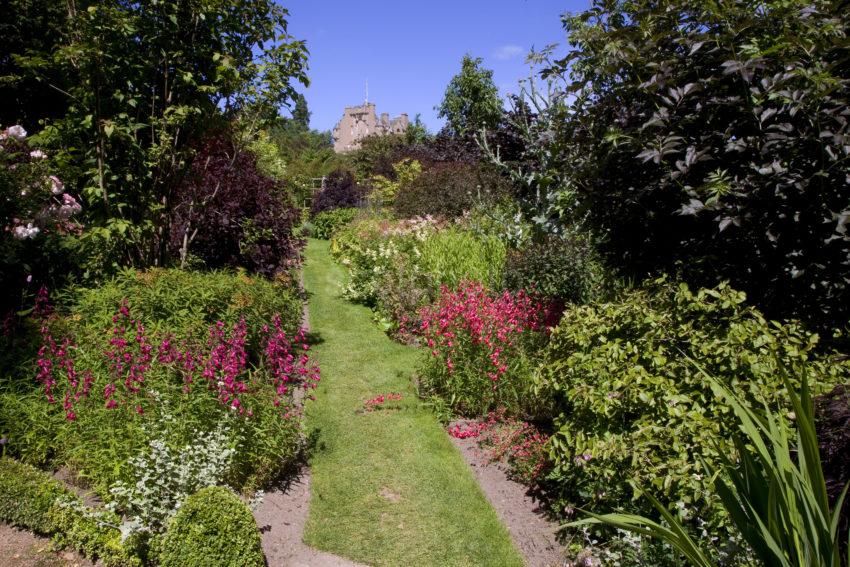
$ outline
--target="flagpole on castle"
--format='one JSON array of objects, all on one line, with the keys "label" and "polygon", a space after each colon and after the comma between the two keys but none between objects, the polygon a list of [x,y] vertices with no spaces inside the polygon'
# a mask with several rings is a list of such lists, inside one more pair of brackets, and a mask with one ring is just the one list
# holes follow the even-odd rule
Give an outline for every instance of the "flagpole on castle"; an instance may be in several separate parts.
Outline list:
[{"label": "flagpole on castle", "polygon": [[368,79],[366,79],[365,84],[365,100],[364,104],[368,105]]}]

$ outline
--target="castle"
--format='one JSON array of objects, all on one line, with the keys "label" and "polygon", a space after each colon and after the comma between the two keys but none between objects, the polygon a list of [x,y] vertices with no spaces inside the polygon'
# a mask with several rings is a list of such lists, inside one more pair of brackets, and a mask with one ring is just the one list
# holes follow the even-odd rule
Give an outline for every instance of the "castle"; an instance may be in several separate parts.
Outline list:
[{"label": "castle", "polygon": [[346,107],[342,118],[333,130],[334,150],[339,153],[343,153],[360,148],[360,141],[367,136],[375,134],[383,135],[392,134],[403,134],[409,126],[408,114],[404,113],[397,117],[390,120],[388,113],[382,113],[379,120],[377,116],[375,104],[366,102],[362,106]]}]

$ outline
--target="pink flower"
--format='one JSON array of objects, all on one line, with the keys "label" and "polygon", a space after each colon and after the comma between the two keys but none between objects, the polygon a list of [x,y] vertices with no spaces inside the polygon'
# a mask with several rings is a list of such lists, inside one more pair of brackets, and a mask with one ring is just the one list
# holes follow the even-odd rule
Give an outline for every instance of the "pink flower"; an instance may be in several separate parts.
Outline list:
[{"label": "pink flower", "polygon": [[51,190],[54,195],[60,195],[64,190],[64,185],[58,177],[52,175],[47,178],[49,179]]},{"label": "pink flower", "polygon": [[26,138],[27,132],[22,126],[18,125],[13,125],[8,128],[0,134],[0,139],[4,139],[10,137],[20,141]]}]

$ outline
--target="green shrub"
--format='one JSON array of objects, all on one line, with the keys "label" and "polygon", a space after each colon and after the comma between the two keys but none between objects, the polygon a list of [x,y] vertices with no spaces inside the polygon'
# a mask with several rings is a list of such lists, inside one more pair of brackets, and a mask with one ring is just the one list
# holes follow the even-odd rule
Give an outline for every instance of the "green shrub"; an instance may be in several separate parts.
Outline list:
[{"label": "green shrub", "polygon": [[338,230],[355,219],[359,212],[358,208],[340,208],[321,212],[312,220],[312,235],[317,238],[322,239],[329,239]]},{"label": "green shrub", "polygon": [[547,298],[567,303],[586,304],[599,297],[605,283],[605,272],[602,263],[589,238],[584,235],[573,235],[566,237],[550,236],[541,242],[508,252],[505,269],[505,287],[511,290],[532,290]]},{"label": "green shrub", "polygon": [[265,563],[259,531],[249,508],[233,492],[221,487],[210,487],[201,490],[188,498],[170,524],[161,544],[159,560],[162,567],[186,567],[193,566],[216,567],[263,567]]},{"label": "green shrub", "polygon": [[373,187],[371,198],[382,206],[392,206],[401,187],[406,185],[413,181],[422,171],[422,166],[418,160],[404,159],[397,163],[393,164],[394,175],[391,179],[382,175],[377,175],[370,180]]},{"label": "green shrub", "polygon": [[[802,392],[798,396],[793,385],[787,388],[797,427],[796,446],[791,444],[788,433],[789,426],[784,416],[752,408],[735,393],[710,376],[705,374],[717,397],[721,397],[733,409],[737,424],[731,431],[735,444],[737,459],[721,453],[722,470],[708,469],[724,507],[751,551],[765,565],[842,567],[840,550],[844,537],[838,528],[840,511],[849,485],[845,484],[840,495],[831,508],[819,452],[814,410],[805,374],[802,378]],[[718,563],[712,559],[714,547],[691,537],[686,527],[655,498],[646,494],[665,522],[665,526],[645,517],[625,514],[594,515],[570,525],[576,527],[600,522],[662,540],[679,551],[692,566],[711,567]]]},{"label": "green shrub", "polygon": [[394,165],[407,147],[404,136],[393,134],[391,135],[371,135],[361,140],[360,147],[347,155],[355,168],[359,178],[366,179],[379,175],[389,178],[393,178],[395,174]]},{"label": "green shrub", "polygon": [[125,270],[98,288],[73,288],[63,293],[62,302],[69,305],[69,317],[75,328],[88,327],[98,332],[110,327],[118,305],[126,298],[133,313],[149,331],[169,333],[177,338],[206,337],[207,327],[220,320],[230,327],[242,318],[253,332],[248,342],[255,347],[257,339],[256,332],[275,314],[280,314],[286,331],[293,334],[301,325],[302,305],[294,278],[282,274],[274,280],[224,270],[198,272],[173,269],[151,269],[145,271]]},{"label": "green shrub", "polygon": [[[637,486],[652,491],[665,501],[673,503],[684,517],[707,521],[710,529],[725,523],[701,461],[717,468],[721,455],[735,452],[729,433],[735,425],[729,404],[713,395],[709,384],[692,360],[747,400],[764,400],[772,411],[789,411],[787,391],[777,369],[785,368],[797,376],[807,373],[816,391],[850,377],[850,367],[816,357],[814,349],[819,339],[794,323],[767,322],[757,310],[744,306],[745,296],[725,285],[692,293],[687,286],[660,281],[652,287],[627,293],[620,301],[568,309],[553,332],[537,384],[538,392],[555,398],[555,431],[549,443],[554,469],[551,478],[561,497],[561,505],[597,512],[636,508]],[[652,508],[644,506],[641,512],[652,513]]]},{"label": "green shrub", "polygon": [[70,492],[43,472],[30,466],[8,458],[1,458],[0,463],[0,519],[13,525],[24,527],[43,534],[49,534],[53,531],[50,516],[51,509],[59,498],[72,496]]},{"label": "green shrub", "polygon": [[308,238],[315,237],[316,229],[315,225],[311,222],[304,222],[299,229],[299,235],[304,238]]},{"label": "green shrub", "polygon": [[585,10],[563,15],[566,49],[559,53],[543,51],[543,75],[551,79],[548,106],[536,94],[526,98],[535,108],[530,127],[521,129],[527,147],[514,174],[526,181],[523,193],[566,222],[582,216],[605,238],[604,248],[612,264],[634,279],[675,269],[695,285],[711,285],[726,280],[748,293],[751,302],[774,318],[796,317],[827,331],[850,321],[850,239],[847,235],[848,187],[846,110],[850,104],[846,52],[850,15],[846,3],[833,1],[695,2],[688,0],[611,2],[592,0]]},{"label": "green shrub", "polygon": [[391,237],[389,233],[390,221],[376,218],[367,218],[348,225],[335,234],[331,243],[331,251],[334,257],[347,268],[348,277],[344,287],[343,294],[347,299],[374,307],[376,303],[380,272],[392,265],[386,258],[388,254],[381,255],[381,244],[389,242]]},{"label": "green shrub", "polygon": [[395,215],[403,218],[430,215],[452,218],[457,217],[470,210],[480,201],[493,202],[508,192],[508,187],[505,181],[495,173],[480,166],[460,163],[444,163],[435,165],[399,188],[394,204]]},{"label": "green shrub", "polygon": [[434,286],[431,276],[422,270],[418,245],[430,234],[436,230],[438,223],[432,220],[393,221],[373,218],[354,223],[336,234],[332,243],[332,250],[335,256],[348,269],[348,279],[343,291],[345,298],[371,306],[376,312],[376,318],[386,331],[395,332],[404,318],[414,316],[418,308],[430,302]]},{"label": "green shrub", "polygon": [[348,269],[349,275],[343,294],[350,300],[361,302],[374,308],[378,319],[387,331],[397,331],[400,325],[417,321],[419,309],[435,300],[442,284],[455,288],[464,280],[480,281],[491,287],[500,287],[506,247],[496,238],[474,233],[460,225],[449,226],[447,222],[431,218],[421,218],[398,221],[371,219],[352,224],[336,234],[331,248],[335,256]]},{"label": "green shrub", "polygon": [[453,227],[433,233],[421,243],[420,248],[422,269],[433,277],[436,285],[435,292],[442,284],[454,289],[464,280],[480,281],[490,288],[497,288],[501,286],[506,253],[505,245],[497,238],[475,234],[469,231]]},{"label": "green shrub", "polygon": [[73,547],[89,557],[101,559],[108,566],[137,566],[141,563],[121,541],[121,533],[117,528],[121,519],[107,511],[96,511],[86,507],[77,495],[45,473],[28,465],[6,458],[0,458],[0,520],[41,534],[53,536],[59,545]]}]

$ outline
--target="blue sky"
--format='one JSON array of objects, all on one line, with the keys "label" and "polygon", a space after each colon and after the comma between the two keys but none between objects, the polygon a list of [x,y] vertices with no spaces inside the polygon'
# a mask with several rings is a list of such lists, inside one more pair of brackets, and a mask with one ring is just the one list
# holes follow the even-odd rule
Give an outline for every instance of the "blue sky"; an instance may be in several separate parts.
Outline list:
[{"label": "blue sky", "polygon": [[484,59],[485,67],[494,70],[494,80],[503,95],[516,89],[517,81],[530,73],[523,59],[532,46],[540,48],[550,43],[565,44],[559,16],[566,11],[579,11],[588,8],[589,0],[496,0],[366,1],[330,2],[318,0],[292,0],[280,2],[290,11],[290,33],[297,38],[306,40],[310,51],[310,87],[304,91],[312,114],[311,128],[330,130],[342,115],[344,107],[362,103],[365,95],[365,84],[368,79],[369,100],[376,104],[378,113],[388,112],[392,117],[406,111],[411,119],[419,112],[430,130],[436,131],[443,125],[434,108],[441,100],[449,79],[458,72],[462,56],[467,52]]}]

